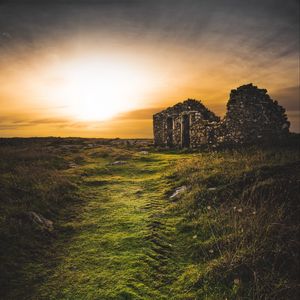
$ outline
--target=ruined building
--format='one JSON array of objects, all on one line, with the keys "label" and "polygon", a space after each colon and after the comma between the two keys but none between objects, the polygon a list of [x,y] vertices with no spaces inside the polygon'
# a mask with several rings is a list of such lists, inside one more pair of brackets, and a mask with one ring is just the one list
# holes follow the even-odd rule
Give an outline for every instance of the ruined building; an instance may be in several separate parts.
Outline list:
[{"label": "ruined building", "polygon": [[227,104],[227,111],[225,116],[222,120],[209,110],[199,101],[189,99],[172,107],[166,109],[158,113],[153,116],[154,140],[156,146],[169,147],[195,148],[204,145],[216,146],[222,144],[239,144],[256,143],[262,141],[268,141],[282,138],[289,133],[289,123],[286,116],[285,111],[278,103],[270,98],[265,89],[259,89],[251,84],[248,84],[231,91],[230,98]]},{"label": "ruined building", "polygon": [[190,147],[197,143],[195,139],[199,136],[193,132],[200,130],[194,128],[198,123],[205,124],[218,123],[220,120],[214,113],[210,111],[199,101],[189,99],[181,103],[179,103],[174,106],[154,115],[153,117],[154,123],[154,137],[155,145],[159,146],[180,147]]},{"label": "ruined building", "polygon": [[228,142],[232,141],[238,143],[254,143],[260,140],[272,140],[284,137],[289,133],[289,128],[290,124],[287,119],[284,108],[279,105],[277,101],[273,101],[267,93],[267,89],[260,89],[255,86],[248,84],[231,91],[229,100],[227,104],[227,111],[223,122],[226,128],[225,137]]}]

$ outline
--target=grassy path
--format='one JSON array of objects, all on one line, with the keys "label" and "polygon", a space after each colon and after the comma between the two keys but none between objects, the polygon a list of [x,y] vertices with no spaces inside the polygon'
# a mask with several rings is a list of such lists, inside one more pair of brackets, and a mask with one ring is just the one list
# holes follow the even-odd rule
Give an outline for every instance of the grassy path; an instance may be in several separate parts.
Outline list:
[{"label": "grassy path", "polygon": [[[298,277],[298,248],[297,239],[299,235],[299,150],[295,147],[264,149],[257,148],[188,154],[178,153],[141,153],[136,144],[114,145],[115,140],[107,144],[74,144],[63,141],[63,145],[31,146],[13,147],[2,150],[0,188],[4,200],[1,206],[0,255],[0,299],[9,300],[96,300],[141,299],[145,300],[246,299],[297,299]],[[50,231],[28,217],[30,210],[54,222],[54,230]],[[179,201],[169,201],[169,193],[182,184],[189,188]],[[111,164],[117,161],[127,161],[122,164]]]},{"label": "grassy path", "polygon": [[170,154],[147,154],[135,153],[125,164],[111,165],[108,160],[96,155],[88,157],[88,163],[75,170],[82,175],[82,192],[89,194],[89,199],[80,216],[63,226],[73,228],[74,232],[71,239],[58,245],[61,250],[58,264],[45,284],[39,288],[36,298],[43,299],[169,299],[172,294],[170,286],[178,269],[178,257],[174,249],[175,237],[174,230],[179,218],[168,214],[167,209],[168,203],[164,193],[170,186],[164,176],[164,170],[174,161],[183,156]]}]

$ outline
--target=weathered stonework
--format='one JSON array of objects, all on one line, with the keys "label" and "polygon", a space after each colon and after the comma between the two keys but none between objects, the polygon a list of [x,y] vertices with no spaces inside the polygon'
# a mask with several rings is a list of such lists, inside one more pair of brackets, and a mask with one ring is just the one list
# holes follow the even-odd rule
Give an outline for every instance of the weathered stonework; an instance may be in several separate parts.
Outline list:
[{"label": "weathered stonework", "polygon": [[230,98],[227,104],[227,111],[225,116],[222,120],[209,110],[199,101],[189,99],[154,115],[153,117],[154,141],[156,146],[171,147],[196,148],[205,145],[215,147],[222,144],[238,144],[257,143],[261,141],[267,141],[284,138],[289,132],[289,128],[290,124],[287,119],[284,109],[275,101],[270,98],[265,89],[259,89],[251,84],[248,84],[231,91]]},{"label": "weathered stonework", "polygon": [[194,126],[199,122],[219,122],[220,119],[214,113],[210,111],[199,101],[189,99],[181,103],[179,103],[174,106],[154,115],[153,117],[154,137],[155,146],[172,147],[193,147],[196,140],[200,140],[200,137],[196,139],[196,135],[192,134]]},{"label": "weathered stonework", "polygon": [[267,93],[267,89],[260,89],[255,86],[248,84],[231,91],[229,100],[227,104],[227,112],[223,121],[226,129],[225,141],[239,143],[255,143],[261,141],[259,140],[267,141],[279,139],[285,136],[289,133],[289,128],[290,124],[287,119],[284,108],[277,103],[277,101],[273,101]]}]

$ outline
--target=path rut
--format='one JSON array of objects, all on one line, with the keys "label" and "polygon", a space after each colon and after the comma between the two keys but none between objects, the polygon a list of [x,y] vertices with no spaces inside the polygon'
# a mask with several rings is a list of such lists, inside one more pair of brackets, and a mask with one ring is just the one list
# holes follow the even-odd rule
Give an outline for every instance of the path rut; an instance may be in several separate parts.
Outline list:
[{"label": "path rut", "polygon": [[82,192],[89,195],[86,203],[79,217],[64,226],[72,226],[75,232],[69,241],[63,241],[57,246],[61,248],[60,262],[55,270],[51,270],[48,280],[38,289],[37,298],[42,299],[169,299],[172,294],[170,287],[178,271],[176,252],[173,247],[176,242],[176,225],[180,219],[171,215],[168,210],[169,202],[165,195],[165,191],[170,187],[170,183],[165,177],[164,173],[170,164],[177,159],[176,155],[168,154],[150,154],[146,157],[136,153],[123,165],[112,165],[102,158],[89,158],[89,162],[76,171],[85,173],[81,186]]}]

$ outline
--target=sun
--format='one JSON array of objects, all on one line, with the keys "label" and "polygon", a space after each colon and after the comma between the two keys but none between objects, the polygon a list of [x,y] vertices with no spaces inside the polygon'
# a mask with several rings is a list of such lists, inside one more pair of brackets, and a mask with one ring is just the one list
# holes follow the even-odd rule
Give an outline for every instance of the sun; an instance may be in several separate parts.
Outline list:
[{"label": "sun", "polygon": [[50,91],[52,98],[59,99],[60,104],[64,105],[68,114],[77,119],[85,121],[100,121],[109,119],[120,113],[132,110],[137,108],[139,104],[139,98],[147,86],[147,76],[136,66],[132,64],[115,60],[102,60],[90,58],[78,59],[59,67],[59,80],[57,85]]}]

